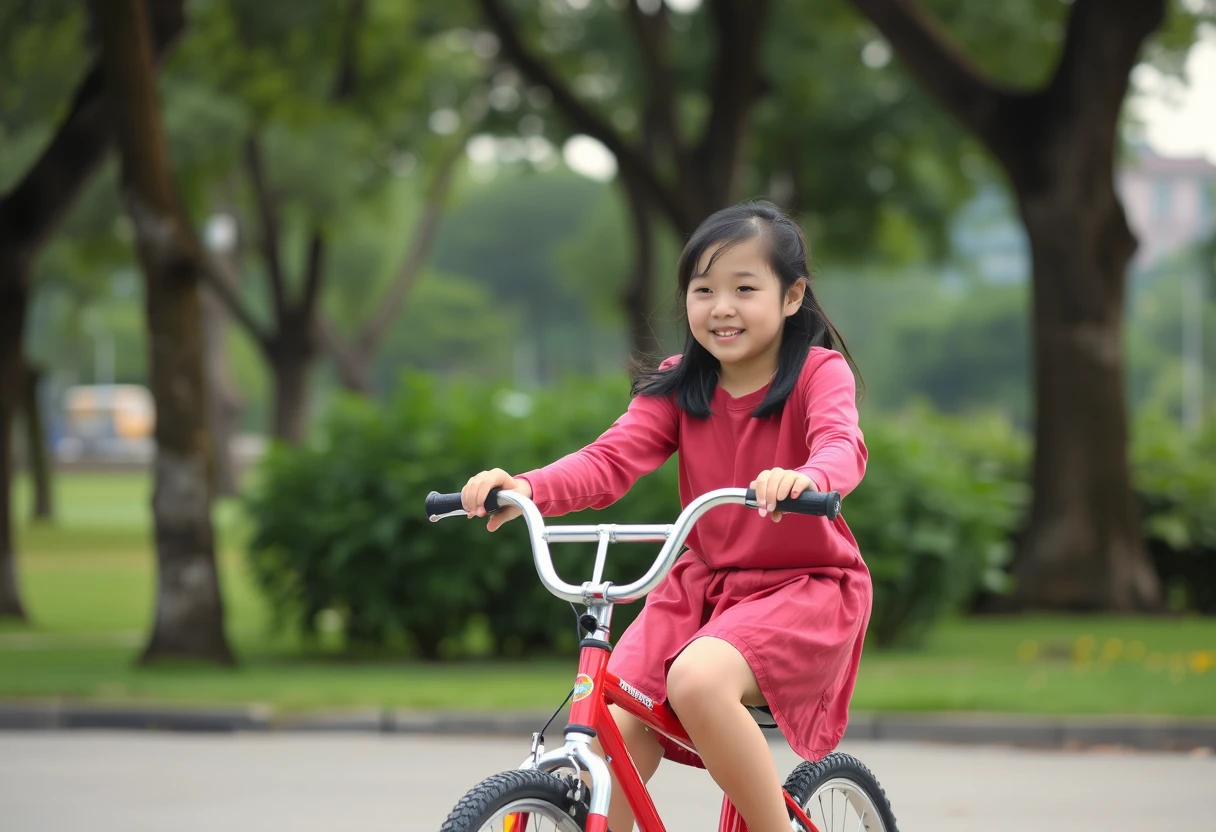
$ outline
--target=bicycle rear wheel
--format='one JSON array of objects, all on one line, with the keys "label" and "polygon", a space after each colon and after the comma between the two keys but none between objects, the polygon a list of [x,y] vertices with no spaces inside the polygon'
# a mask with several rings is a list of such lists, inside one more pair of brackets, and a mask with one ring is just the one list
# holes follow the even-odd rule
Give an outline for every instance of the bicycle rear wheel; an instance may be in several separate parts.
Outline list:
[{"label": "bicycle rear wheel", "polygon": [[451,812],[440,832],[583,832],[586,823],[587,807],[584,788],[580,799],[575,799],[577,783],[573,777],[561,777],[533,770],[507,771],[487,778],[468,792]]},{"label": "bicycle rear wheel", "polygon": [[787,778],[785,789],[806,813],[819,832],[897,832],[896,822],[885,793],[872,773],[859,761],[850,755],[833,753],[817,763],[803,762]]}]

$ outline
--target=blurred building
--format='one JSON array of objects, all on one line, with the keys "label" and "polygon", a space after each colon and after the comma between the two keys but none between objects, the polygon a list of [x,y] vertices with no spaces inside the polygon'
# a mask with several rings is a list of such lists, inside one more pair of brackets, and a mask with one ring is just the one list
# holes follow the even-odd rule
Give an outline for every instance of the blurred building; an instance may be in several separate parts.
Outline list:
[{"label": "blurred building", "polygon": [[952,246],[956,256],[968,271],[991,283],[1020,283],[1029,279],[1031,264],[1028,239],[1010,192],[1003,184],[988,183],[981,186],[974,197],[960,209],[951,227]]},{"label": "blurred building", "polygon": [[1133,262],[1133,268],[1148,268],[1209,238],[1216,232],[1216,167],[1201,157],[1163,157],[1145,147],[1141,149],[1134,162],[1122,169],[1119,185],[1128,221],[1140,244]]},{"label": "blurred building", "polygon": [[[1140,244],[1132,264],[1133,270],[1146,270],[1216,234],[1216,166],[1201,158],[1165,157],[1141,145],[1130,162],[1118,171],[1117,185],[1129,223]],[[951,230],[953,248],[960,261],[984,280],[995,283],[1021,282],[1029,278],[1031,265],[1028,241],[1011,194],[1003,184],[993,183],[982,186],[972,200],[961,208]]]}]

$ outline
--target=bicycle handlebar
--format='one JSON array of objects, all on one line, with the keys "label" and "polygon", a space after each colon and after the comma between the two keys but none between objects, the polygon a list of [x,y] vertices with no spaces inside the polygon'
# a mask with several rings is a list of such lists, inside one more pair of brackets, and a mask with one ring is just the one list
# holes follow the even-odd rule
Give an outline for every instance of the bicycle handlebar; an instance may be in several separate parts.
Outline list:
[{"label": "bicycle handlebar", "polygon": [[[740,504],[757,509],[754,489],[724,488],[707,493],[693,500],[682,512],[674,525],[617,525],[546,527],[542,515],[532,500],[516,491],[493,489],[488,496],[485,505],[487,512],[495,511],[506,502],[520,508],[526,522],[533,551],[536,569],[543,584],[555,596],[571,602],[589,602],[589,584],[577,586],[562,581],[556,573],[548,547],[549,541],[586,542],[664,542],[663,547],[648,571],[637,581],[621,587],[608,585],[602,596],[609,602],[627,602],[640,599],[655,588],[675,562],[692,527],[703,514],[715,507],[728,504]],[[827,517],[832,521],[840,514],[841,498],[837,491],[825,492],[807,492],[794,499],[778,501],[776,511]],[[444,494],[432,491],[425,500],[426,511],[432,523],[449,516],[465,515],[460,493]]]}]

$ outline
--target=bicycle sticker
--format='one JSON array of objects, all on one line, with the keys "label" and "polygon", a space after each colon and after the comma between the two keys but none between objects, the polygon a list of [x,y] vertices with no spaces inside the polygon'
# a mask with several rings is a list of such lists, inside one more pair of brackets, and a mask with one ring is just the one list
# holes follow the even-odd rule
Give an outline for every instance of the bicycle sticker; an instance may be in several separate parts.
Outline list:
[{"label": "bicycle sticker", "polygon": [[586,674],[579,674],[576,676],[572,701],[576,702],[586,698],[591,694],[593,687],[593,680]]}]

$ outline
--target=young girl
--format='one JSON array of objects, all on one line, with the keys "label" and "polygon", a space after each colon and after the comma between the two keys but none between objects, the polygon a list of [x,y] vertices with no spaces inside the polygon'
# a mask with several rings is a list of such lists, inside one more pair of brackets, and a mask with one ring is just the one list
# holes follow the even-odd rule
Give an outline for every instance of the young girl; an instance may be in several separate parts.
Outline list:
[{"label": "young girl", "polygon": [[[752,832],[790,832],[778,775],[764,736],[744,705],[767,705],[794,751],[812,762],[832,751],[843,734],[871,606],[871,579],[845,520],[796,515],[783,520],[775,501],[810,490],[849,493],[863,477],[867,455],[855,408],[855,382],[841,341],[811,293],[805,241],[798,227],[769,202],[748,202],[714,213],[694,232],[681,256],[677,270],[689,328],[684,352],[637,379],[628,411],[594,443],[541,469],[512,477],[499,469],[475,475],[462,490],[465,511],[479,516],[491,487],[520,490],[548,516],[613,504],[638,479],[678,452],[681,503],[716,488],[754,487],[761,510],[720,506],[697,522],[683,554],[615,646],[608,667],[656,702],[666,700],[677,713],[712,777],[735,804]],[[642,778],[650,779],[663,755],[691,765],[695,759],[614,706],[613,713]],[[634,820],[621,789],[614,789],[608,823],[614,832],[630,832]],[[511,506],[490,516],[490,532],[520,513]]]}]

